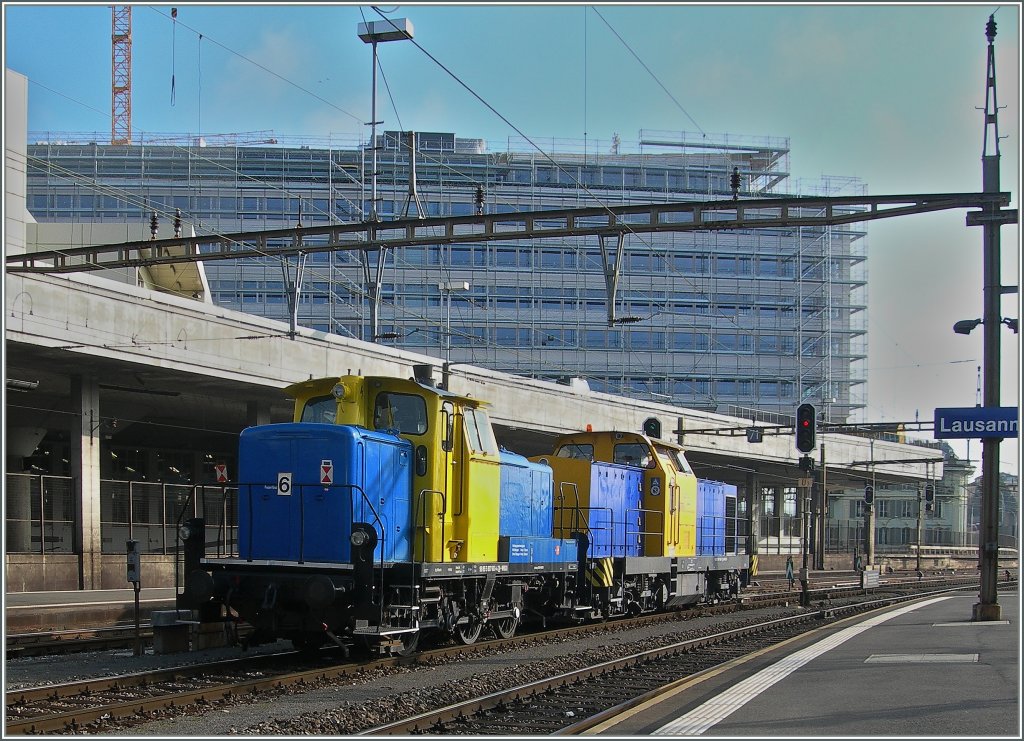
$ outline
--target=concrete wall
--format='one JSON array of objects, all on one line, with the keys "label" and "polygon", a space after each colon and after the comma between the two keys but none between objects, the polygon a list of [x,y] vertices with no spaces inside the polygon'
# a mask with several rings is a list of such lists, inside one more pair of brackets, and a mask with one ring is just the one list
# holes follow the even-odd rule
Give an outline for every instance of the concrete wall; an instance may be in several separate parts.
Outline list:
[{"label": "concrete wall", "polygon": [[[80,556],[73,554],[5,554],[5,592],[72,591],[79,589]],[[141,570],[144,587],[174,587],[174,563],[173,556],[142,554],[141,559]],[[126,556],[121,554],[102,554],[99,560],[99,583],[90,588],[97,589],[122,589],[131,588],[131,584],[126,581]]]}]

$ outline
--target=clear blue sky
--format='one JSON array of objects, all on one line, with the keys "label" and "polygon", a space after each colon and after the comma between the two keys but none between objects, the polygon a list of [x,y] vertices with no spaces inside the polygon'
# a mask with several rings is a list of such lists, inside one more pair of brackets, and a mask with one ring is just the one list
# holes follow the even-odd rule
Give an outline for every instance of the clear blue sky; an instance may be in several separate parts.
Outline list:
[{"label": "clear blue sky", "polygon": [[[985,22],[995,12],[1003,187],[1018,207],[1020,176],[1020,5],[991,3],[950,5],[516,5],[378,6],[391,16],[411,19],[417,43],[529,137],[636,141],[641,128],[790,138],[792,176],[810,184],[824,175],[860,177],[872,194],[980,191],[986,47]],[[370,49],[355,36],[358,22],[382,18],[367,5],[193,5],[178,3],[177,24],[172,24],[169,5],[136,5],[133,9],[133,131],[150,133],[274,131],[278,135],[366,134],[370,111]],[[981,317],[981,231],[965,227],[963,210],[874,222],[869,227],[870,276],[868,421],[930,419],[936,406],[974,406],[982,348],[981,329],[966,337],[951,333],[955,320]],[[5,65],[29,77],[29,130],[110,132],[110,5],[5,5]],[[414,45],[400,42],[380,46],[381,65],[397,107],[397,115],[381,83],[377,114],[385,127],[454,132],[496,143],[518,134]],[[1003,406],[1018,405],[1020,347],[1017,335],[1003,331]],[[1003,284],[1019,284],[1019,233],[1016,227],[1003,229]],[[1002,445],[1002,471],[1018,473],[1017,444]],[[1003,299],[1003,316],[1019,317],[1019,294]],[[609,25],[650,69],[649,73]],[[981,457],[976,441],[969,456]]]}]

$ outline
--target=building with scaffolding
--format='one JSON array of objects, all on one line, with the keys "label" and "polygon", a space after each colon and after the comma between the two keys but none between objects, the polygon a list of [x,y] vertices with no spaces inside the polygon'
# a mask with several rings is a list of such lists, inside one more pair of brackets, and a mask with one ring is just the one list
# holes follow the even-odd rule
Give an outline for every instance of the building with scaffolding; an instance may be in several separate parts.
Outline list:
[{"label": "building with scaffolding", "polygon": [[[609,251],[598,237],[572,236],[534,240],[394,248],[380,265],[375,253],[341,252],[308,254],[303,270],[280,258],[206,263],[212,297],[217,304],[310,327],[536,378],[585,379],[591,389],[762,419],[791,416],[796,405],[807,400],[840,423],[866,404],[866,233],[855,224],[838,226],[627,234],[613,287],[607,262]],[[98,136],[31,133],[28,151],[27,207],[38,222],[149,222],[152,212],[159,214],[161,237],[169,236],[176,209],[197,235],[362,221],[370,211],[370,147],[354,139],[319,140],[278,137],[267,131],[240,135],[139,139],[127,146],[99,144]],[[443,133],[417,132],[413,141],[402,131],[378,135],[377,214],[384,222],[404,215],[450,216],[734,198],[733,172],[739,175],[738,198],[769,198],[790,195],[864,195],[863,183],[851,178],[830,178],[814,189],[790,184],[788,139],[704,135],[643,130],[637,143],[508,140],[500,145]],[[296,306],[289,306],[295,276],[301,277]]]}]

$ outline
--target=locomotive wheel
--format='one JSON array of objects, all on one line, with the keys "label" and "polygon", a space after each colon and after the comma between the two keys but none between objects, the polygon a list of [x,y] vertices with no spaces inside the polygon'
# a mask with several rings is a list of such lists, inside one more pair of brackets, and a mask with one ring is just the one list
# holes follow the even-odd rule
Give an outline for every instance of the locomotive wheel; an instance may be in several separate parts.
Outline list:
[{"label": "locomotive wheel", "polygon": [[513,616],[496,620],[489,623],[498,637],[504,639],[508,639],[513,637],[519,624],[519,618]]},{"label": "locomotive wheel", "polygon": [[408,634],[403,634],[401,641],[402,644],[400,648],[395,649],[395,653],[399,656],[410,656],[416,652],[419,642],[420,632],[416,631]]},{"label": "locomotive wheel", "polygon": [[482,622],[471,621],[467,623],[457,625],[455,629],[455,637],[462,645],[470,645],[476,642],[481,634],[483,626]]}]

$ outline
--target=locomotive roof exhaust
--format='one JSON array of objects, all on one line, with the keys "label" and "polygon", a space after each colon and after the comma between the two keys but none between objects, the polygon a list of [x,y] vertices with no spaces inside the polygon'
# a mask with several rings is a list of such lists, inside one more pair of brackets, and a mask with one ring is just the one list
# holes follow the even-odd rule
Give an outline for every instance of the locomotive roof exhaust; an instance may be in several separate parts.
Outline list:
[{"label": "locomotive roof exhaust", "polygon": [[434,375],[434,366],[431,364],[416,364],[412,365],[414,380],[418,383],[428,386],[435,387],[436,383]]}]

